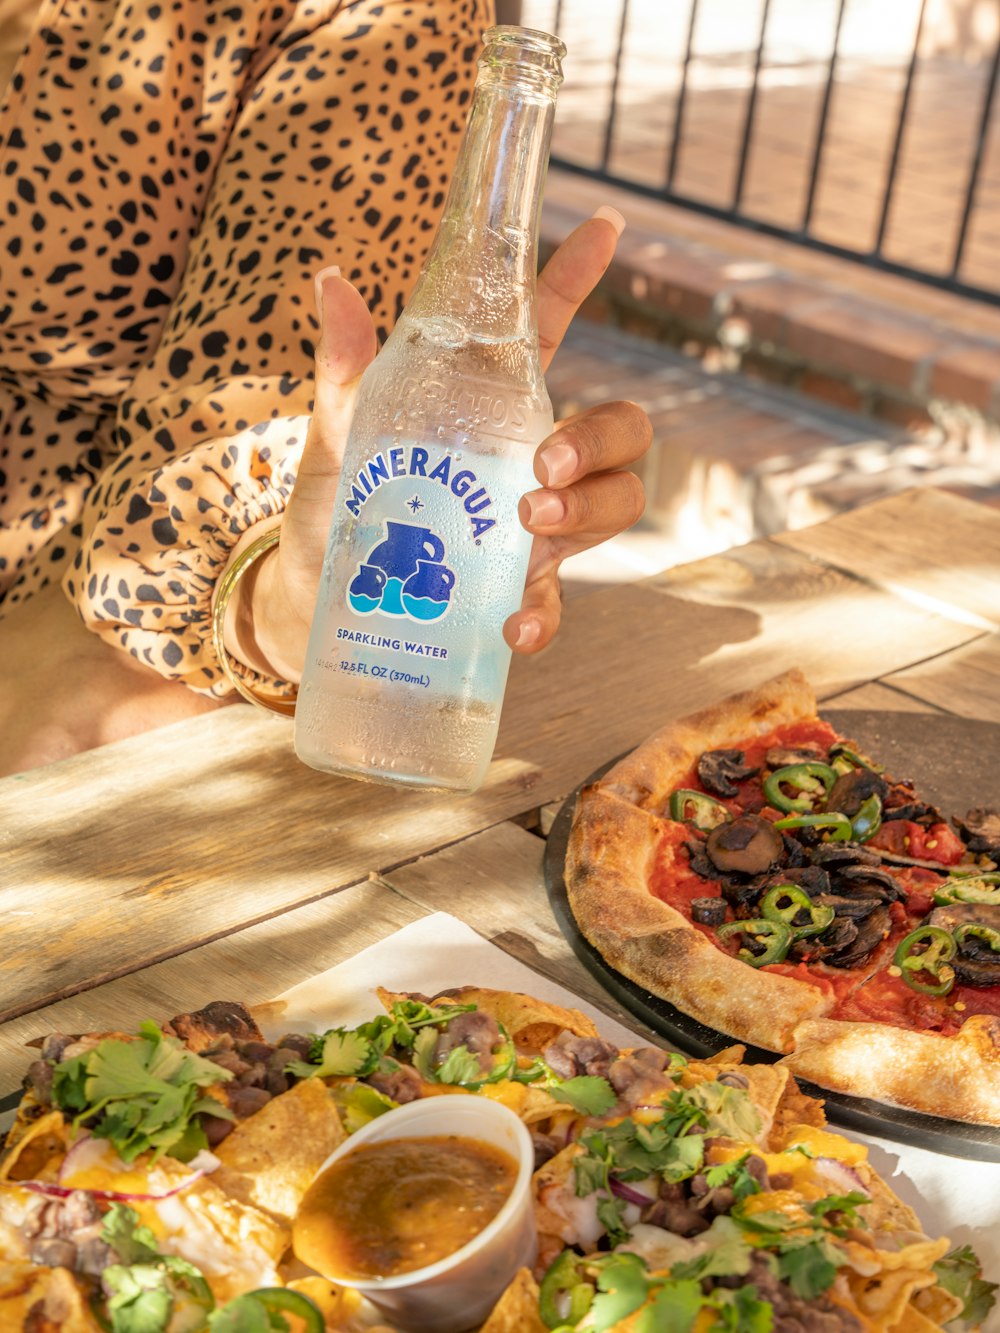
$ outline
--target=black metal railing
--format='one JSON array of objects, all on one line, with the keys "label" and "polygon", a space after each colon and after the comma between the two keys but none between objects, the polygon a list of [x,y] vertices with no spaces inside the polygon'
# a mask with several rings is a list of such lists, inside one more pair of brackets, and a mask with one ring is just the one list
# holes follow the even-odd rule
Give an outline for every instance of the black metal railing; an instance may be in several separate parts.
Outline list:
[{"label": "black metal railing", "polygon": [[[781,71],[768,52],[773,16],[771,0],[760,0],[756,47],[728,53],[728,71],[738,70],[742,105],[735,117],[732,77],[717,98],[726,97],[726,144],[716,137],[710,150],[689,128],[693,97],[704,111],[714,95],[703,79],[696,88],[692,72],[712,65],[698,50],[699,21],[710,22],[713,0],[687,0],[685,35],[653,77],[647,101],[622,101],[630,89],[628,61],[650,36],[646,11],[641,31],[633,31],[634,0],[618,0],[613,16],[618,46],[609,52],[613,29],[604,6],[605,58],[589,60],[586,92],[563,110],[572,135],[556,133],[552,162],[559,167],[807,247],[988,302],[1000,304],[1000,110],[997,95],[1000,37],[992,50],[927,54],[927,0],[912,0],[913,41],[910,50],[879,70],[878,98],[866,72],[880,63],[859,58],[856,41],[849,60],[840,48],[852,0],[835,0],[826,13],[831,21],[828,50],[797,71],[812,123],[810,139],[798,143],[797,156],[782,148],[789,190],[798,200],[797,216],[788,217],[788,194],[778,217],[748,191],[758,161],[768,155],[759,120],[776,83],[768,77]],[[860,150],[866,158],[862,221],[849,216],[859,197],[845,192],[829,162],[838,109],[859,93],[856,79],[866,80],[878,121]],[[570,46],[598,11],[589,0],[549,0],[549,21]],[[732,172],[709,189],[684,170],[708,152],[725,155]],[[636,168],[630,138],[645,113],[643,170]],[[649,119],[653,111],[665,121],[659,150],[650,142]],[[934,99],[946,79],[947,126],[943,126]],[[525,19],[545,17],[543,0],[525,0]],[[921,149],[926,136],[937,139],[937,167]],[[847,150],[838,142],[841,182]],[[915,115],[915,96],[921,83],[920,114]],[[829,221],[837,209],[846,229]],[[679,6],[686,0],[661,0],[662,5]]]}]

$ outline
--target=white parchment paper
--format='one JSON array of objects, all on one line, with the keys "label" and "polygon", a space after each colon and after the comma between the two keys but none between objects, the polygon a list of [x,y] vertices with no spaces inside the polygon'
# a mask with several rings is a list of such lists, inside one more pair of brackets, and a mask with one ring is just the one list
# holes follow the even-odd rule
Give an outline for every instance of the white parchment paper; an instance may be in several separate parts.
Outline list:
[{"label": "white parchment paper", "polygon": [[[382,1011],[373,987],[422,992],[428,995],[465,984],[519,991],[585,1012],[592,1018],[603,1036],[623,1047],[646,1042],[562,987],[545,978],[489,942],[451,915],[437,912],[406,927],[341,964],[315,976],[275,998],[285,1006],[271,1021],[275,1036],[287,1030],[313,1030],[341,1024],[352,1027]],[[1000,1282],[1000,1164],[955,1158],[852,1132],[846,1136],[868,1145],[872,1166],[890,1183],[897,1194],[917,1212],[930,1234],[947,1234],[955,1245],[970,1243],[981,1258],[986,1278]],[[1000,1310],[995,1310],[984,1329],[991,1333],[1000,1333]]]}]

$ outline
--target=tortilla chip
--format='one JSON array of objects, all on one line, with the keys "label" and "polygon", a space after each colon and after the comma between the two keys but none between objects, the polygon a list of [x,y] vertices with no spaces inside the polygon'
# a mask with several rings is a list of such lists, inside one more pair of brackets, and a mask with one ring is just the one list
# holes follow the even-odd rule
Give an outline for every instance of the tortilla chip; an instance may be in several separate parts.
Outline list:
[{"label": "tortilla chip", "polygon": [[936,1280],[933,1273],[907,1268],[898,1268],[870,1278],[853,1275],[847,1279],[859,1311],[872,1322],[876,1329],[888,1331],[901,1324],[910,1305],[911,1297],[925,1287],[933,1285]]},{"label": "tortilla chip", "polygon": [[[26,1117],[15,1122],[0,1161],[0,1181],[6,1180],[13,1181],[45,1178],[46,1167],[65,1156],[69,1142],[70,1128],[61,1110],[52,1110],[32,1119]],[[55,1170],[49,1170],[49,1177],[55,1178]]]},{"label": "tortilla chip", "polygon": [[896,1324],[892,1326],[891,1333],[944,1333],[940,1323],[930,1319],[917,1309],[912,1301],[905,1308],[902,1319]]},{"label": "tortilla chip", "polygon": [[222,1165],[212,1174],[212,1180],[231,1198],[252,1205],[287,1224],[294,1217],[301,1199],[324,1162],[346,1137],[333,1097],[321,1079],[306,1078],[267,1103],[263,1108],[242,1122],[222,1141],[215,1153]]},{"label": "tortilla chip", "polygon": [[790,1076],[774,1111],[773,1121],[766,1145],[770,1151],[779,1151],[784,1147],[789,1131],[796,1126],[808,1125],[818,1129],[824,1128],[827,1123],[822,1102],[803,1093],[794,1077]]},{"label": "tortilla chip", "polygon": [[923,1235],[923,1231],[918,1217],[912,1208],[901,1200],[886,1182],[866,1161],[854,1167],[870,1196],[870,1202],[865,1205],[865,1218],[872,1231],[894,1235],[901,1232]]},{"label": "tortilla chip", "polygon": [[539,1289],[529,1269],[521,1268],[503,1294],[486,1322],[482,1325],[481,1333],[547,1333],[546,1326],[541,1319],[538,1309]]},{"label": "tortilla chip", "polygon": [[[961,1314],[964,1304],[962,1298],[947,1291],[938,1284],[920,1291],[911,1302],[910,1311],[920,1314],[922,1318],[930,1320],[935,1328],[946,1324]],[[906,1325],[913,1328],[919,1333],[923,1333],[923,1325]],[[904,1333],[902,1323],[899,1332]]]},{"label": "tortilla chip", "polygon": [[408,999],[436,1005],[451,1004],[473,1004],[496,1019],[512,1037],[519,1052],[527,1054],[538,1054],[564,1031],[583,1037],[595,1037],[599,1035],[592,1021],[579,1011],[552,1004],[521,993],[469,986],[446,991],[432,997],[417,994],[395,993],[380,987],[376,991],[387,1010],[395,1002]]},{"label": "tortilla chip", "polygon": [[38,1327],[56,1329],[61,1333],[100,1333],[100,1326],[91,1312],[80,1287],[68,1269],[39,1267],[26,1263],[0,1263],[0,1328],[12,1330]]}]

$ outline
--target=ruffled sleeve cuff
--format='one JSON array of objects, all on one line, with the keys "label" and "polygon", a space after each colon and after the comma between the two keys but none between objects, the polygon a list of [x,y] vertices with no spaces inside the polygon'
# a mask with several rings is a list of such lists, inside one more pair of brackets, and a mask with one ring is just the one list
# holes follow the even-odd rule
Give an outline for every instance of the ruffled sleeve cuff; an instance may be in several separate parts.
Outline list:
[{"label": "ruffled sleeve cuff", "polygon": [[[230,695],[234,689],[215,653],[212,638],[212,602],[215,585],[245,531],[283,513],[296,476],[309,422],[306,416],[273,419],[227,438],[204,443],[148,474],[140,489],[128,488],[100,517],[64,578],[64,587],[90,631],[164,676],[217,699]],[[230,667],[253,688],[291,698],[296,688],[287,681],[264,677],[230,658]]]}]

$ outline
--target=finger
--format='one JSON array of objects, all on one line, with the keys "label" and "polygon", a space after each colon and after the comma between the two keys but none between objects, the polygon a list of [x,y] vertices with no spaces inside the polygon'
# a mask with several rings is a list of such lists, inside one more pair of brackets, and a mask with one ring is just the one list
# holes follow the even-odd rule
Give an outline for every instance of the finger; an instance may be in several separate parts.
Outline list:
[{"label": "finger", "polygon": [[315,281],[316,300],[321,329],[315,352],[316,369],[314,410],[299,472],[298,485],[306,478],[338,471],[352,415],[360,377],[374,358],[377,350],[377,336],[370,313],[361,294],[341,276],[339,268],[331,267],[319,272]]},{"label": "finger", "polygon": [[542,485],[557,489],[568,486],[589,474],[631,466],[643,456],[651,444],[653,435],[652,425],[646,412],[632,401],[601,403],[558,424],[558,429],[540,444],[534,459],[535,475]]},{"label": "finger", "polygon": [[561,491],[543,489],[529,493],[520,500],[519,513],[523,527],[541,537],[573,539],[573,549],[582,549],[613,536],[631,526],[642,516],[645,498],[642,483],[633,472],[615,471],[588,477]]},{"label": "finger", "polygon": [[537,300],[539,343],[543,368],[547,368],[554,356],[577,309],[598,283],[613,258],[618,239],[625,227],[625,219],[614,208],[602,207],[588,220],[576,228],[556,250],[538,277]]},{"label": "finger", "polygon": [[509,617],[504,626],[504,639],[513,650],[526,655],[537,653],[549,644],[557,632],[561,616],[561,602],[559,584],[555,569],[548,571],[529,581],[526,586],[520,610]]}]

